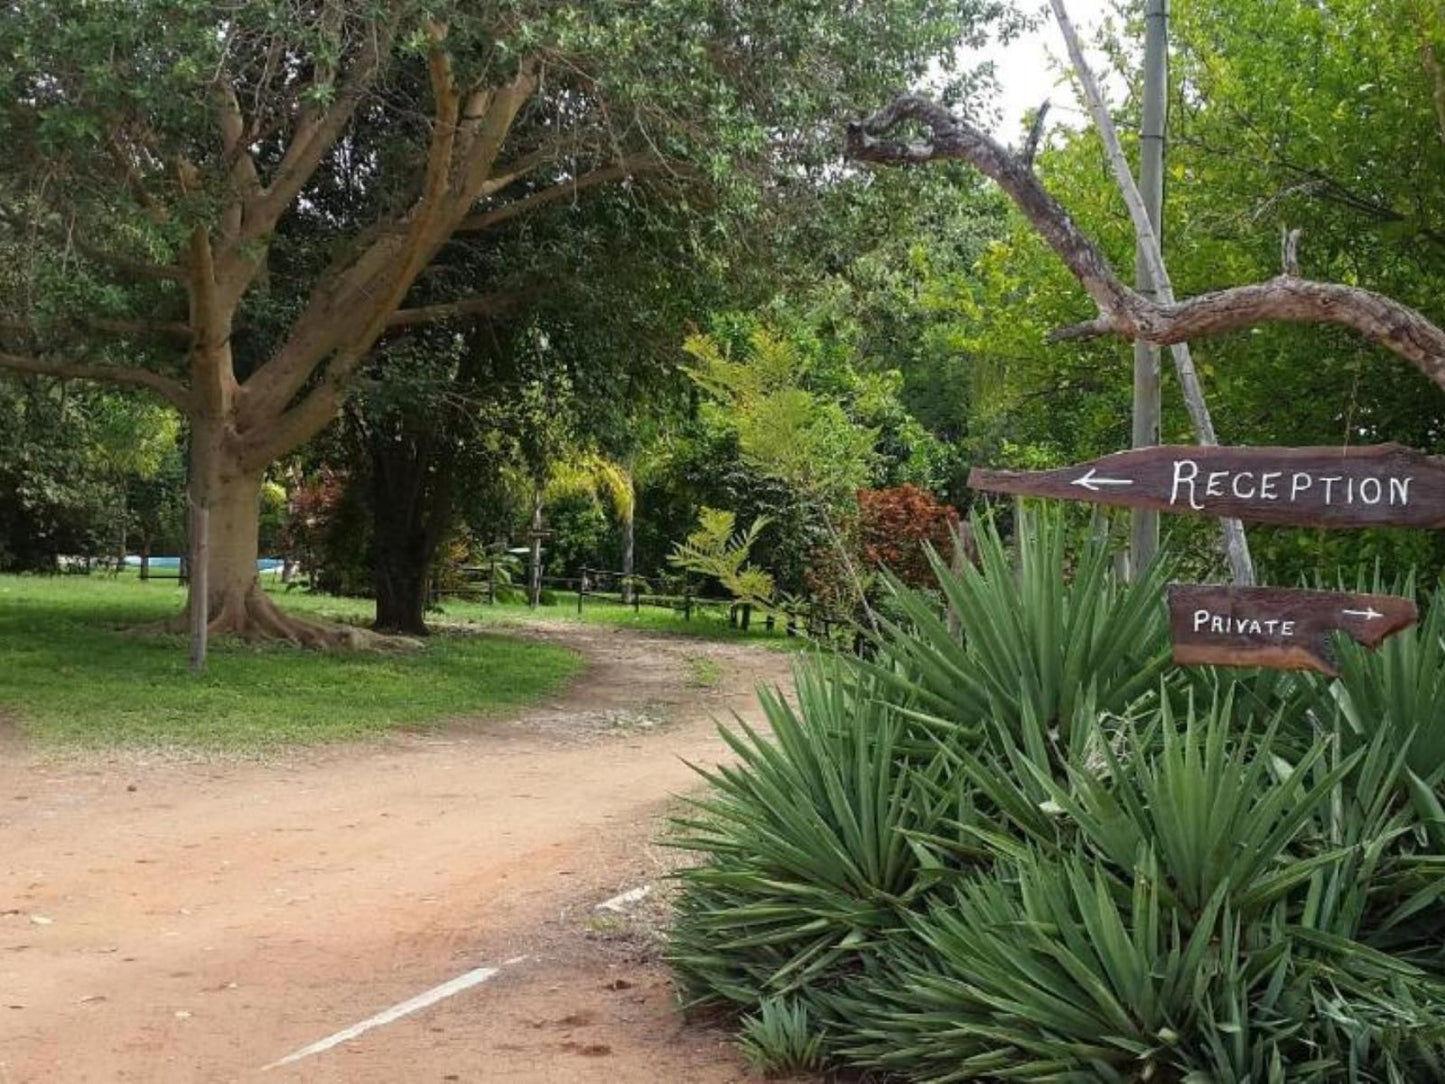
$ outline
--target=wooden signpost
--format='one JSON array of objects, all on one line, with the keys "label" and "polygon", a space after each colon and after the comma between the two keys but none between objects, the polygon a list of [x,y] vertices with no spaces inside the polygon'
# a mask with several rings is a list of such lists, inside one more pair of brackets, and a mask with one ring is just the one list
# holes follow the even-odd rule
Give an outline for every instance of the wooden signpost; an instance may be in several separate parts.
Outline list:
[{"label": "wooden signpost", "polygon": [[[971,488],[1029,496],[1048,497],[1305,527],[1445,527],[1445,462],[1394,443],[1360,448],[1165,446],[1135,449],[1057,470],[1033,472],[971,470],[968,483]],[[1175,662],[1182,664],[1207,664],[1314,670],[1334,676],[1328,636],[1338,630],[1370,649],[1418,619],[1414,601],[1394,596],[1282,589],[1173,584],[1168,589]]]},{"label": "wooden signpost", "polygon": [[1445,463],[1398,444],[1351,448],[1316,448],[1161,446],[1126,451],[1074,466],[1042,472],[970,471],[969,487],[1028,496],[1039,496],[1299,526],[1334,527],[1401,526],[1431,528],[1445,527]]},{"label": "wooden signpost", "polygon": [[1396,596],[1287,589],[1173,584],[1167,590],[1176,663],[1269,667],[1275,669],[1311,669],[1333,676],[1337,674],[1329,647],[1329,634],[1339,630],[1370,649],[1418,620],[1415,602]]}]

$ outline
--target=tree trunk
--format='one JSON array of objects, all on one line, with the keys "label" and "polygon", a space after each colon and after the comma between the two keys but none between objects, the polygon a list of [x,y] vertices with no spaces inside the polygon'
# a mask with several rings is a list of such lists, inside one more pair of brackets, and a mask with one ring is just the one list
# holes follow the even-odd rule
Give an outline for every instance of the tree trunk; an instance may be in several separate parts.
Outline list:
[{"label": "tree trunk", "polygon": [[364,631],[347,626],[324,625],[288,614],[275,605],[260,585],[257,567],[259,535],[260,490],[265,472],[246,473],[239,471],[224,453],[218,434],[202,420],[192,419],[191,488],[208,512],[208,541],[205,576],[192,576],[186,612],[168,626],[185,630],[198,588],[206,592],[209,636],[233,635],[249,640],[281,640],[317,648],[360,645],[366,641]]},{"label": "tree trunk", "polygon": [[425,620],[427,588],[425,567],[415,562],[405,562],[396,567],[385,566],[383,556],[378,551],[375,581],[377,594],[375,628],[382,631],[421,636],[429,635]]},{"label": "tree trunk", "polygon": [[634,523],[635,511],[629,509],[622,519],[622,548],[621,561],[622,583],[621,593],[623,604],[630,604],[633,600],[635,589],[633,580],[634,568],[634,542],[635,538]]},{"label": "tree trunk", "polygon": [[376,630],[413,635],[428,635],[425,616],[430,570],[435,548],[430,544],[423,525],[401,517],[388,522],[387,506],[381,502],[384,487],[376,483],[377,512],[374,522],[374,583],[376,594],[376,615],[374,625]]}]

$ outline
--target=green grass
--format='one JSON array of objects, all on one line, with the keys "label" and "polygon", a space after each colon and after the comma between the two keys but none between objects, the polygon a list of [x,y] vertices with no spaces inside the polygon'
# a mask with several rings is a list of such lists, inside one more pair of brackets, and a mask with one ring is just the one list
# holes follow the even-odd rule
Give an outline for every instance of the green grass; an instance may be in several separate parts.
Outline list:
[{"label": "green grass", "polygon": [[[643,607],[637,611],[617,603],[587,596],[580,616],[577,611],[576,593],[557,593],[557,603],[532,610],[524,604],[493,604],[456,599],[446,600],[441,612],[432,614],[431,618],[442,621],[463,621],[481,624],[507,624],[538,617],[548,619],[634,629],[645,632],[718,641],[743,641],[774,649],[787,650],[808,647],[810,642],[802,636],[790,637],[781,629],[766,630],[763,618],[756,615],[748,631],[729,625],[726,609],[719,607],[697,608],[688,620],[680,612],[656,607]],[[334,600],[360,603],[369,610],[370,604],[359,600]]]},{"label": "green grass", "polygon": [[[696,607],[688,620],[680,612],[659,607],[643,607],[639,610],[590,595],[585,598],[582,613],[578,615],[576,592],[554,592],[555,603],[533,610],[523,603],[510,604],[451,598],[445,600],[441,610],[428,613],[428,621],[445,626],[454,623],[504,626],[537,618],[634,629],[643,632],[728,642],[743,641],[774,649],[791,650],[811,646],[806,636],[788,637],[783,629],[766,630],[764,617],[755,614],[748,631],[729,625],[726,608],[718,606]],[[373,600],[308,594],[299,589],[288,592],[274,584],[267,584],[279,602],[296,611],[336,619],[369,622],[374,612]],[[149,591],[164,593],[174,601],[182,596],[174,578],[142,585]],[[130,569],[117,579],[141,584],[136,573]],[[88,579],[94,580],[111,578],[97,573]]]},{"label": "green grass", "polygon": [[[98,575],[53,578],[0,576],[0,714],[14,718],[22,733],[41,746],[99,748],[123,746],[245,752],[366,737],[390,730],[436,727],[456,717],[492,714],[534,702],[561,686],[584,667],[581,657],[561,647],[493,635],[434,636],[420,653],[309,653],[283,646],[255,647],[227,640],[214,643],[204,675],[189,673],[183,637],[132,633],[126,627],[174,615],[184,596],[174,582],[156,583]],[[295,593],[278,597],[287,608],[327,617],[354,620],[371,612],[366,600],[324,598]]]}]

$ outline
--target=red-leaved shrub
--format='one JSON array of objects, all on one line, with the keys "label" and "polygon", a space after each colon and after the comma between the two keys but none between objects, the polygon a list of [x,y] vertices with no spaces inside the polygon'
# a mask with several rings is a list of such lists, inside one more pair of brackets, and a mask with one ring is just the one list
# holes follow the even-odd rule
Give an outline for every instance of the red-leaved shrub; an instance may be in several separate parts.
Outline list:
[{"label": "red-leaved shrub", "polygon": [[932,493],[910,484],[890,488],[859,491],[860,535],[865,560],[872,566],[885,566],[911,586],[929,586],[935,582],[924,551],[924,543],[930,543],[946,561],[953,549],[951,527],[960,517],[952,506],[939,502]]}]

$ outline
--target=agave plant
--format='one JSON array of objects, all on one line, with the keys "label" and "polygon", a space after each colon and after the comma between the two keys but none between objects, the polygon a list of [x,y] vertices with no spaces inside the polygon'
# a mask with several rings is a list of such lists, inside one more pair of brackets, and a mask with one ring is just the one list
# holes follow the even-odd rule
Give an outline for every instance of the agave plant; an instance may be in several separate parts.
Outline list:
[{"label": "agave plant", "polygon": [[901,728],[896,712],[877,698],[870,684],[848,680],[839,663],[819,661],[798,671],[798,709],[773,690],[761,693],[773,738],[763,737],[738,720],[737,731],[721,730],[740,763],[700,772],[712,785],[711,794],[693,801],[691,813],[675,819],[669,844],[702,854],[706,861],[679,873],[683,886],[668,954],[690,1000],[730,1002],[749,1007],[801,988],[825,986],[899,926],[899,913],[935,884],[942,870],[927,851],[909,841],[912,830],[933,830],[959,800],[936,786],[942,763],[916,771],[896,747]]},{"label": "agave plant", "polygon": [[1156,569],[1131,588],[1115,582],[1102,548],[1066,565],[1060,521],[1021,517],[1016,569],[996,531],[979,523],[981,565],[954,576],[938,566],[942,598],[960,619],[961,635],[951,634],[934,598],[893,585],[897,607],[880,634],[878,662],[818,661],[801,675],[797,709],[775,693],[763,697],[772,733],[727,732],[737,763],[705,773],[712,788],[678,824],[677,844],[701,853],[702,863],[686,872],[669,954],[687,998],[752,1013],[746,1028],[758,1052],[805,1049],[830,1063],[921,1082],[986,1079],[1236,1084],[1291,1081],[1408,1084],[1445,1079],[1445,767],[1445,604],[1437,603],[1422,626],[1369,657],[1342,643],[1340,682],[1258,673],[1171,671]]},{"label": "agave plant", "polygon": [[948,722],[1003,729],[1019,747],[1048,751],[1060,763],[1081,757],[1090,735],[1074,731],[1079,705],[1087,699],[1098,712],[1123,713],[1138,699],[1152,694],[1171,663],[1166,611],[1162,600],[1168,565],[1160,561],[1126,585],[1115,577],[1105,532],[1096,532],[1070,567],[1066,560],[1067,528],[1059,513],[1021,505],[1016,520],[1017,568],[992,519],[974,518],[979,563],[953,573],[934,553],[930,556],[946,606],[956,615],[963,635],[954,635],[932,599],[891,577],[888,582],[900,620],[888,622],[879,648],[885,662],[878,670],[900,695],[922,712]]},{"label": "agave plant", "polygon": [[805,1003],[770,997],[762,1002],[758,1012],[741,1019],[738,1043],[749,1066],[756,1072],[771,1076],[819,1070],[823,1064],[823,1037],[817,1030]]}]

